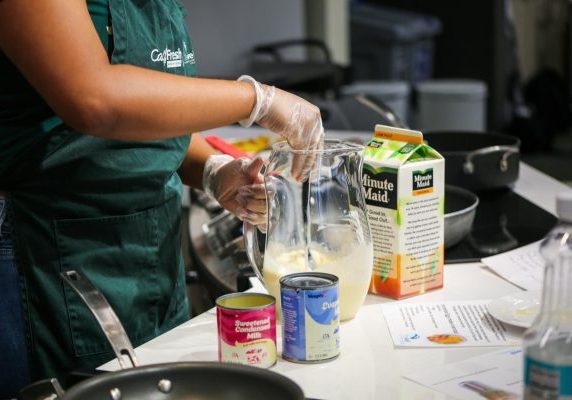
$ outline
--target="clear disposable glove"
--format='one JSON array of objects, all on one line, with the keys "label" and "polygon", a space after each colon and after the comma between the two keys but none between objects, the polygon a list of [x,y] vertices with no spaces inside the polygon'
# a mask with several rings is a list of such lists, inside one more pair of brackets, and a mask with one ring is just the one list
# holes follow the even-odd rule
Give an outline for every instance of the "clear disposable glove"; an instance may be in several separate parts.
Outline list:
[{"label": "clear disposable glove", "polygon": [[206,160],[203,176],[203,186],[205,193],[218,201],[220,205],[241,219],[264,229],[266,222],[266,200],[262,174],[260,172],[264,162],[260,157],[250,160],[243,158],[236,159],[227,155],[212,155]]},{"label": "clear disposable glove", "polygon": [[298,150],[294,155],[292,161],[291,172],[294,178],[300,181],[306,180],[317,159],[317,151],[323,147],[324,133],[321,116],[319,108],[298,96],[271,86],[265,85],[258,82],[250,76],[244,75],[237,80],[250,83],[254,87],[256,94],[256,103],[249,118],[238,122],[244,127],[249,127],[255,122],[261,126],[285,138],[293,149]]},{"label": "clear disposable glove", "polygon": [[249,118],[238,122],[244,127],[249,127],[255,122],[261,126],[284,137],[293,149],[304,150],[320,147],[323,143],[324,133],[321,116],[319,108],[298,96],[271,86],[265,85],[258,82],[250,76],[244,75],[237,80],[252,84],[256,92],[256,103]]}]

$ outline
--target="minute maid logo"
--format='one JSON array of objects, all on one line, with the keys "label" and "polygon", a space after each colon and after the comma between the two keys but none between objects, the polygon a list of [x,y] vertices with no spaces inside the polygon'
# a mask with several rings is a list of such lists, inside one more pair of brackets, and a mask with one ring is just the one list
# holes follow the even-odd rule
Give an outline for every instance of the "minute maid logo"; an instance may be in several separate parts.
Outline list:
[{"label": "minute maid logo", "polygon": [[393,168],[383,167],[374,168],[368,164],[365,164],[363,169],[362,182],[365,196],[366,204],[376,206],[393,209],[395,210],[397,206],[397,170]]},{"label": "minute maid logo", "polygon": [[414,170],[412,173],[412,180],[413,178],[412,187],[412,193],[414,196],[431,193],[433,192],[433,168],[429,168],[424,170]]},{"label": "minute maid logo", "polygon": [[194,52],[190,51],[190,53],[187,48],[186,42],[183,42],[184,53],[179,47],[174,51],[166,47],[162,51],[158,49],[153,49],[150,54],[151,60],[156,63],[158,62],[163,64],[167,68],[178,68],[185,64],[194,64],[195,62]]}]

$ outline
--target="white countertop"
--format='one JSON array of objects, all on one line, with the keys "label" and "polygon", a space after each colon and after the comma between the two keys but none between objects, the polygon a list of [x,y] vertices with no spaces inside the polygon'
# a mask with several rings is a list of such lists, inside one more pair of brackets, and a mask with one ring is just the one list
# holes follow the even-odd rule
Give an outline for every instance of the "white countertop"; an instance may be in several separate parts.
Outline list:
[{"label": "white countertop", "polygon": [[[332,400],[341,399],[444,399],[448,397],[401,377],[406,373],[415,372],[458,361],[498,349],[499,348],[395,349],[380,308],[380,304],[395,301],[369,294],[364,305],[353,320],[343,323],[341,329],[341,356],[336,360],[320,364],[298,364],[285,361],[280,358],[272,370],[288,376],[300,385],[307,397]],[[217,334],[215,314],[210,310],[136,349],[136,353],[141,365],[179,361],[217,361]],[[444,288],[401,301],[407,302],[492,299],[521,290],[515,286],[497,276],[480,263],[445,265]],[[571,189],[531,167],[521,163],[520,177],[514,188],[516,192],[548,211],[553,212],[555,195],[560,191]],[[101,370],[118,370],[118,364],[115,360],[100,367]],[[278,351],[282,346],[278,338]]]}]

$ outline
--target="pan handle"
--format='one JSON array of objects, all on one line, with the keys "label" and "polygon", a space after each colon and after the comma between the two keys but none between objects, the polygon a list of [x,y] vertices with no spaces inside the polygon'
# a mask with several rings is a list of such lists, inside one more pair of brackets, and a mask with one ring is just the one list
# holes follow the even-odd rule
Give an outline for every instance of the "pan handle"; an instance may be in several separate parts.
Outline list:
[{"label": "pan handle", "polygon": [[472,175],[474,172],[474,167],[473,158],[479,156],[497,152],[504,152],[501,158],[499,165],[499,170],[502,172],[506,172],[508,168],[508,157],[513,154],[519,154],[519,148],[514,146],[500,145],[493,146],[482,148],[471,152],[466,156],[465,161],[463,165],[463,171],[468,175]]},{"label": "pan handle", "polygon": [[[136,367],[138,363],[133,347],[124,329],[117,316],[103,295],[80,271],[71,270],[62,272],[61,275],[65,282],[70,285],[83,301],[92,313],[105,334],[115,353],[121,368],[125,369],[132,366]],[[130,364],[126,361],[124,356],[129,359]]]},{"label": "pan handle", "polygon": [[64,395],[64,391],[57,380],[58,379],[52,378],[39,381],[27,386],[20,391],[20,396],[21,400],[55,400],[62,399]]}]

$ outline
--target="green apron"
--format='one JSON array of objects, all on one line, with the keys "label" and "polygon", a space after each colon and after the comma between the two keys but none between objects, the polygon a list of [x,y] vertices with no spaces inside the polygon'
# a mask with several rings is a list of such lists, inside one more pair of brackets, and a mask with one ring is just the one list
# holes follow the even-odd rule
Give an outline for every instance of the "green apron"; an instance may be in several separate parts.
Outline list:
[{"label": "green apron", "polygon": [[[183,265],[180,250],[180,202],[181,182],[176,172],[182,161],[190,140],[188,135],[172,139],[148,142],[131,142],[103,139],[74,132],[53,114],[45,115],[45,107],[38,107],[40,117],[0,125],[0,145],[4,146],[0,152],[0,190],[8,191],[9,213],[15,232],[16,258],[21,278],[21,287],[33,380],[54,376],[65,381],[66,373],[78,369],[91,369],[114,357],[103,333],[82,301],[60,278],[60,272],[73,269],[82,271],[105,296],[118,315],[134,345],[139,345],[169,330],[188,319],[188,306],[185,294]],[[195,60],[184,19],[185,14],[178,0],[88,0],[90,15],[113,64],[129,64],[181,75],[195,75]]]}]

